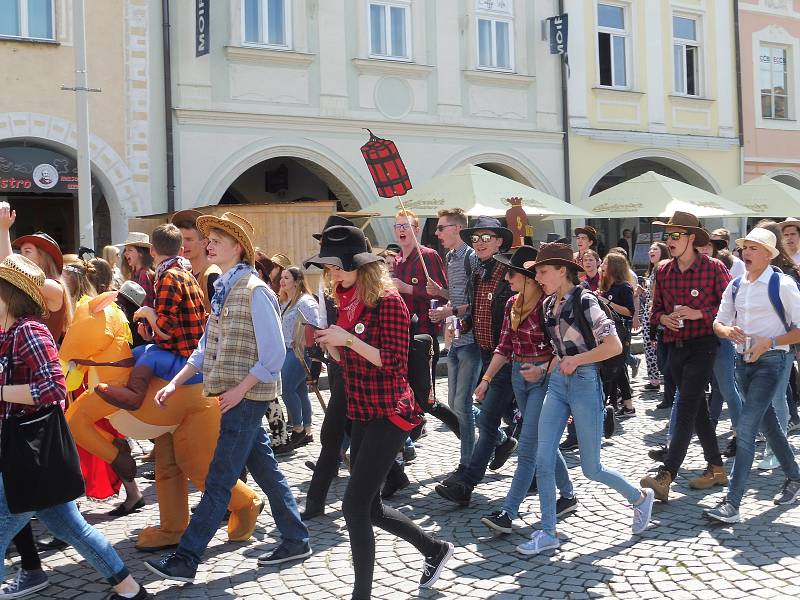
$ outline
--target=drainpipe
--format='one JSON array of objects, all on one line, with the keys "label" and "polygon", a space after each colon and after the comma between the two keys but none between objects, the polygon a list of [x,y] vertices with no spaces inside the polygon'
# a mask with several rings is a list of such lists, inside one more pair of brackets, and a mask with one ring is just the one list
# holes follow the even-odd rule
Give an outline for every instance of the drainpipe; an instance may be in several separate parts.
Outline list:
[{"label": "drainpipe", "polygon": [[[744,183],[744,151],[743,112],[742,71],[741,55],[740,26],[739,0],[733,0],[734,34],[735,56],[736,82],[737,104],[738,121],[737,122],[740,151],[739,163],[740,161],[740,184]],[[740,226],[742,235],[747,232],[747,217],[742,217]]]},{"label": "drainpipe", "polygon": [[165,136],[166,146],[167,206],[167,212],[171,213],[175,211],[175,185],[174,162],[174,149],[172,109],[171,64],[170,19],[169,0],[162,0],[162,32],[164,83]]},{"label": "drainpipe", "polygon": [[[561,99],[563,142],[564,184],[564,201],[571,204],[570,165],[569,130],[568,96],[567,81],[568,54],[563,54],[560,56],[561,64]],[[571,223],[571,219],[566,219],[566,232],[565,236],[570,240]],[[564,0],[558,0],[558,14],[564,14]]]}]

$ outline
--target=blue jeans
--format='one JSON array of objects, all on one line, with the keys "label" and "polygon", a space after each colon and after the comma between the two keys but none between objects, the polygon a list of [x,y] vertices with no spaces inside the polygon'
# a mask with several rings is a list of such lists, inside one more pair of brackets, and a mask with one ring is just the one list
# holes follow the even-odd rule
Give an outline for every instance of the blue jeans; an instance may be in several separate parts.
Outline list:
[{"label": "blue jeans", "polygon": [[479,438],[473,450],[469,463],[462,476],[464,482],[468,485],[473,487],[483,479],[487,467],[497,444],[501,437],[500,426],[502,418],[507,412],[514,399],[513,389],[511,383],[511,366],[506,363],[495,375],[489,384],[481,406],[478,421]]},{"label": "blue jeans", "polygon": [[723,400],[727,404],[732,425],[736,427],[742,407],[742,400],[734,376],[734,366],[736,354],[734,345],[730,340],[721,339],[719,349],[715,361],[712,376],[712,390],[709,410],[712,423],[717,425],[721,413]]},{"label": "blue jeans", "polygon": [[756,363],[747,363],[738,355],[736,361],[736,376],[744,401],[737,429],[737,449],[727,494],[727,500],[738,508],[744,493],[754,458],[755,450],[755,440],[757,433],[761,429],[787,477],[794,480],[800,480],[800,468],[795,460],[793,452],[781,427],[774,406],[774,398],[780,398],[785,406],[785,393],[793,354],[779,350],[765,352]]},{"label": "blue jeans", "polygon": [[200,563],[203,554],[225,515],[233,487],[245,464],[253,479],[267,496],[273,518],[282,538],[282,544],[297,549],[308,541],[308,530],[301,520],[294,497],[284,476],[281,472],[271,449],[269,437],[262,423],[267,407],[266,402],[245,400],[221,416],[220,433],[205,483],[206,488],[186,530],[183,535],[176,553],[196,565]]},{"label": "blue jeans", "polygon": [[[136,366],[148,366],[152,371],[154,376],[169,381],[186,365],[188,358],[161,348],[154,344],[146,344],[148,345],[134,347],[132,351]],[[185,382],[185,386],[197,383],[202,383],[203,379],[202,372],[198,372]]]},{"label": "blue jeans", "polygon": [[539,439],[536,462],[536,470],[541,510],[541,529],[553,536],[556,531],[556,491],[555,468],[559,442],[571,413],[575,424],[582,470],[587,479],[600,482],[619,492],[632,504],[641,497],[641,491],[617,472],[604,466],[600,460],[600,448],[603,431],[604,399],[602,384],[596,363],[578,367],[572,375],[563,375],[558,368],[551,374],[539,421],[538,435]]},{"label": "blue jeans", "polygon": [[[535,477],[538,442],[538,429],[541,412],[547,388],[547,377],[533,383],[526,382],[521,374],[521,363],[514,362],[512,366],[512,383],[518,406],[523,415],[522,428],[517,449],[517,465],[511,485],[503,504],[502,508],[512,519],[518,516],[519,507],[526,496]],[[560,452],[556,447],[555,475],[556,483],[562,496],[571,498],[574,494],[573,487],[568,473],[566,464]]]},{"label": "blue jeans", "polygon": [[447,356],[448,366],[448,405],[458,417],[460,440],[460,465],[468,465],[475,443],[475,419],[473,413],[473,393],[477,385],[481,369],[481,356],[480,349],[477,344],[472,343],[457,347],[451,347]]},{"label": "blue jeans", "polygon": [[288,413],[288,424],[290,428],[310,427],[312,423],[312,412],[307,383],[307,375],[304,367],[291,348],[287,348],[283,366],[281,370],[282,397]]},{"label": "blue jeans", "polygon": [[[66,541],[73,547],[113,586],[124,580],[130,573],[120,557],[103,534],[88,524],[78,510],[74,502],[70,502],[34,512],[12,514],[7,505],[3,480],[0,476],[0,555],[4,556],[7,547],[12,539],[29,521],[35,515],[56,538]],[[5,580],[4,564],[0,562],[0,581]]]}]

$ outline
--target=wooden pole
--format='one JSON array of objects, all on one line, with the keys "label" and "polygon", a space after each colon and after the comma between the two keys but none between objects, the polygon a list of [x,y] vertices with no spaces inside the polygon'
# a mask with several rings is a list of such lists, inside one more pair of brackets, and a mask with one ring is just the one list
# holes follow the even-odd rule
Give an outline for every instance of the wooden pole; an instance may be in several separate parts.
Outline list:
[{"label": "wooden pole", "polygon": [[[416,247],[419,253],[422,266],[424,274],[425,274],[426,280],[430,281],[431,279],[427,269],[426,264],[423,257],[422,252],[421,246],[414,232],[414,227],[410,226],[410,230]],[[401,196],[394,196],[399,202],[403,213],[408,214],[407,208],[406,209]],[[407,217],[411,226],[410,217]]]}]

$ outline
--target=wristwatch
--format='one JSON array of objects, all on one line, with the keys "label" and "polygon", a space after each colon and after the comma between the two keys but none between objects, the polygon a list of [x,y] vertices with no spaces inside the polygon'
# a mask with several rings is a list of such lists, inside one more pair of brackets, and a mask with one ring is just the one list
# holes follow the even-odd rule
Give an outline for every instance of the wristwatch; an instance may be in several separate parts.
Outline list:
[{"label": "wristwatch", "polygon": [[349,348],[352,348],[354,342],[354,338],[351,336],[349,336],[345,341],[345,346]]}]

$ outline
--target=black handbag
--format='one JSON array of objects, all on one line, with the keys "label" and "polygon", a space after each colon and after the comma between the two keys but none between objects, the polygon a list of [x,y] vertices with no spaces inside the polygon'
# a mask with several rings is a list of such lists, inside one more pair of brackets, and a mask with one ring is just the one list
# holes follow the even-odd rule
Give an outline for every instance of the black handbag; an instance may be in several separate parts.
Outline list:
[{"label": "black handbag", "polygon": [[[32,414],[14,415],[7,414],[0,430],[0,462],[7,505],[11,513],[33,512],[69,502],[85,494],[85,485],[80,466],[78,452],[60,404],[53,404],[41,408]],[[9,354],[5,380],[9,381],[11,358]]]}]

